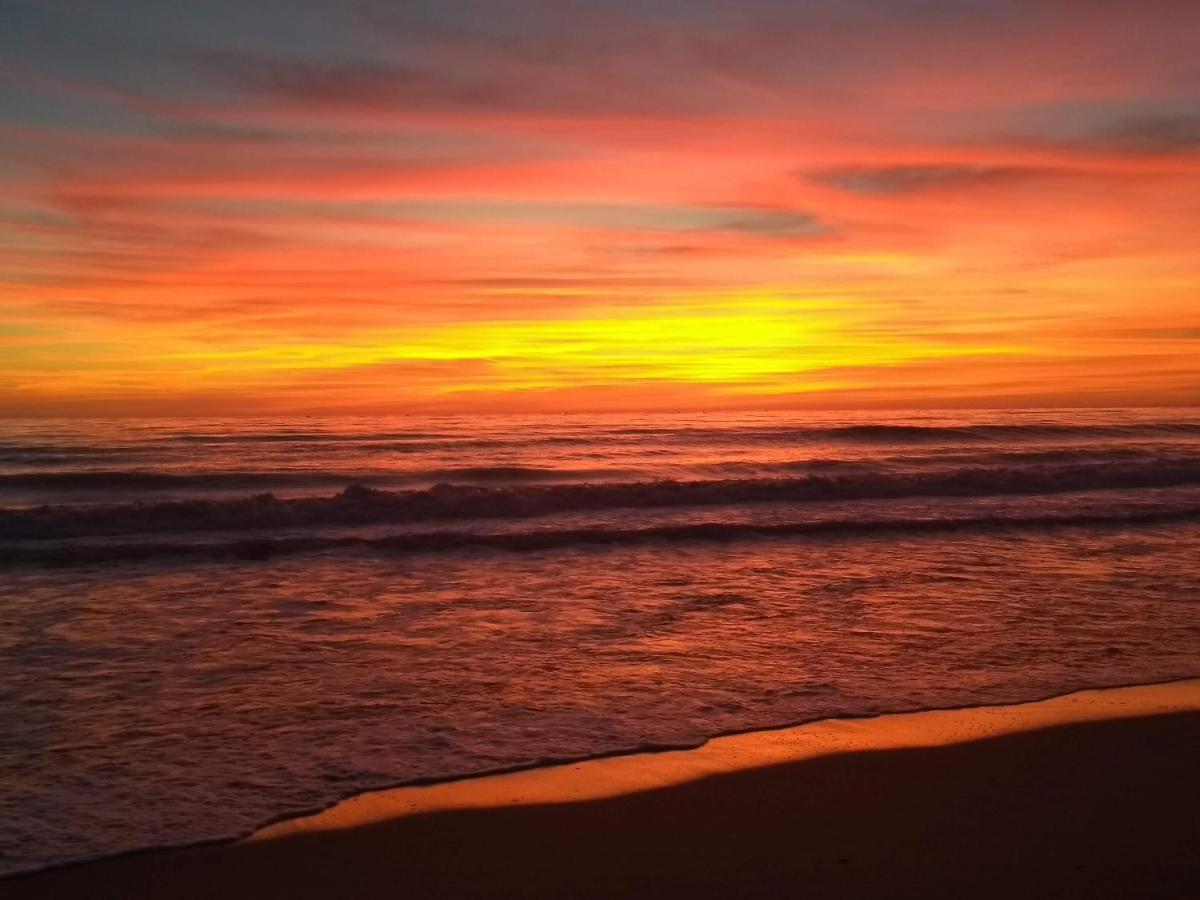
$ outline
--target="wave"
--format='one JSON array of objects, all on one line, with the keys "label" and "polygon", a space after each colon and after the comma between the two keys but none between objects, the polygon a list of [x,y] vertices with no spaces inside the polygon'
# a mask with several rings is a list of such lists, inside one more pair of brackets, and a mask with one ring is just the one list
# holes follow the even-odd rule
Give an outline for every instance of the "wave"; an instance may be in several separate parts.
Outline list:
[{"label": "wave", "polygon": [[1059,423],[1000,423],[954,426],[898,424],[864,424],[833,426],[808,426],[746,427],[725,429],[690,426],[677,428],[637,426],[610,431],[610,435],[663,437],[705,439],[714,437],[741,440],[782,440],[791,439],[826,440],[838,442],[876,444],[936,443],[966,441],[1026,440],[1031,441],[1070,438],[1188,438],[1200,436],[1200,422],[1161,422],[1081,424]]},{"label": "wave", "polygon": [[277,471],[209,472],[174,472],[131,470],[90,470],[62,472],[32,472],[0,474],[0,489],[95,490],[180,489],[231,489],[261,487],[273,485],[338,485],[353,481],[373,482],[380,479],[370,476],[334,472],[322,473]]},{"label": "wave", "polygon": [[240,445],[283,445],[278,449],[285,450],[291,445],[331,447],[339,451],[363,451],[401,453],[416,453],[440,450],[482,450],[521,445],[590,445],[596,443],[596,438],[585,435],[551,435],[531,436],[526,434],[494,437],[448,433],[342,432],[288,432],[199,434],[184,433],[158,438],[151,442],[159,447],[180,444],[198,449],[234,447]]},{"label": "wave", "polygon": [[[607,479],[637,477],[637,471],[606,468],[579,469],[508,464],[447,466],[424,469],[397,469],[387,473],[368,473],[342,470],[304,471],[277,468],[245,471],[173,471],[161,468],[80,468],[80,463],[92,460],[102,466],[106,457],[149,456],[147,448],[125,448],[115,453],[0,453],[0,466],[31,466],[28,471],[0,472],[0,488],[67,490],[210,487],[214,488],[268,486],[275,484],[340,484],[455,479],[523,481],[597,477]],[[1008,450],[973,449],[959,452],[940,452],[935,455],[887,455],[873,460],[814,456],[792,460],[756,461],[752,459],[700,464],[694,470],[727,475],[758,473],[769,470],[800,471],[866,468],[880,463],[909,465],[1092,461],[1110,459],[1152,458],[1159,453],[1139,447],[1072,446],[1055,448]],[[400,452],[423,452],[435,448],[400,445]],[[395,447],[356,445],[352,450],[390,450]]]},{"label": "wave", "polygon": [[558,481],[577,479],[599,478],[612,480],[623,477],[635,477],[637,473],[610,469],[577,469],[512,465],[480,465],[451,467],[407,473],[409,477],[414,477],[423,480],[510,481],[517,482]]},{"label": "wave", "polygon": [[374,432],[368,433],[315,431],[297,432],[282,430],[283,431],[202,433],[184,432],[165,436],[157,440],[166,443],[175,442],[197,444],[324,442],[359,441],[364,439],[388,441],[435,440],[452,437],[446,434],[423,432]]},{"label": "wave", "polygon": [[800,502],[1038,494],[1107,489],[1159,488],[1200,484],[1200,458],[1163,458],[1150,461],[1059,465],[972,467],[907,473],[877,471],[810,474],[803,477],[599,483],[527,484],[500,486],[438,484],[429,489],[390,491],[354,484],[334,496],[283,498],[267,493],[248,497],[117,503],[91,506],[53,505],[27,509],[0,510],[0,539],[42,539],[205,530],[257,530],[466,519],[521,519],[550,514],[614,509],[730,505],[781,501]]},{"label": "wave", "polygon": [[797,521],[780,523],[714,522],[663,525],[641,528],[588,528],[503,532],[441,531],[380,536],[324,535],[203,542],[158,541],[49,547],[0,546],[0,566],[41,565],[64,566],[137,561],[177,556],[257,561],[296,554],[358,549],[397,554],[432,553],[475,548],[522,552],[549,550],[582,545],[624,545],[640,543],[692,541],[725,542],[758,538],[813,536],[860,536],[878,533],[938,533],[1006,529],[1122,527],[1200,520],[1200,506],[1119,513],[1073,513],[1019,516],[994,514],[959,517]]},{"label": "wave", "polygon": [[[1200,438],[1200,422],[1157,422],[1096,424],[1044,423],[999,423],[966,425],[854,424],[830,426],[764,425],[599,428],[579,433],[463,433],[428,431],[371,431],[183,432],[111,444],[0,439],[0,467],[11,470],[0,482],[28,488],[87,489],[89,478],[108,479],[108,487],[184,487],[189,481],[168,472],[135,476],[136,467],[172,462],[188,465],[242,451],[241,456],[272,459],[302,453],[314,457],[331,454],[353,469],[355,454],[376,462],[389,457],[411,458],[418,466],[423,455],[452,454],[467,461],[519,448],[523,454],[541,448],[547,458],[560,448],[620,448],[623,453],[661,453],[664,448],[713,448],[767,446],[776,452],[792,447],[914,448],[914,452],[953,447],[978,451],[982,462],[988,449],[1012,448],[1039,444],[1048,462],[1069,443],[1084,444],[1097,456],[1103,447],[1111,457],[1136,448],[1137,442],[1170,443]],[[234,487],[270,486],[287,480],[230,475]],[[62,475],[43,484],[31,479],[40,468]],[[480,469],[479,480],[500,479],[484,471],[491,466],[467,467]],[[446,477],[467,477],[448,469]],[[29,467],[29,472],[12,472],[13,467]],[[511,480],[531,480],[516,472]],[[337,483],[337,477],[311,483]],[[190,482],[200,486],[205,473]],[[120,470],[107,475],[99,469]],[[349,473],[341,483],[356,479]],[[443,477],[432,470],[430,478]]]},{"label": "wave", "polygon": [[155,451],[151,448],[135,446],[81,447],[46,445],[22,445],[18,446],[0,447],[0,465],[53,465],[77,465],[82,462],[91,461],[101,464],[108,460],[127,459],[131,457],[142,457],[153,456]]},{"label": "wave", "polygon": [[1063,422],[1007,422],[953,425],[887,424],[804,425],[798,424],[713,426],[709,425],[598,427],[574,433],[553,430],[539,434],[469,434],[459,431],[320,431],[260,431],[176,432],[129,443],[125,446],[63,444],[0,438],[0,452],[61,452],[110,453],[167,445],[310,444],[350,444],[364,448],[423,449],[438,447],[489,447],[513,444],[583,444],[606,443],[640,437],[684,440],[766,440],[809,439],[864,443],[919,443],[953,441],[1038,440],[1069,438],[1192,438],[1200,436],[1200,421],[1166,421],[1077,423]]},{"label": "wave", "polygon": [[1200,423],[1159,422],[1155,423],[1089,425],[1053,424],[985,424],[965,426],[871,425],[854,425],[808,430],[808,433],[837,441],[872,444],[908,444],[965,442],[1057,440],[1075,438],[1127,439],[1132,438],[1186,438],[1200,436]]},{"label": "wave", "polygon": [[1058,448],[1014,449],[995,450],[984,448],[945,450],[929,453],[910,451],[864,458],[844,458],[816,457],[770,461],[741,460],[704,464],[696,467],[697,471],[731,475],[772,471],[787,472],[860,471],[916,467],[928,469],[955,465],[959,467],[1056,463],[1089,463],[1138,460],[1154,463],[1168,458],[1177,461],[1192,459],[1200,460],[1200,456],[1186,451],[1167,455],[1158,450],[1151,450],[1140,447],[1093,447],[1072,445]]},{"label": "wave", "polygon": [[536,482],[607,478],[636,477],[636,472],[605,469],[580,469],[511,465],[480,465],[399,470],[369,474],[344,472],[271,470],[250,471],[171,472],[147,470],[95,470],[59,472],[25,472],[0,474],[0,489],[129,491],[144,490],[234,490],[242,488],[294,487],[357,484],[395,484],[399,482],[476,481]]},{"label": "wave", "polygon": [[1163,458],[1163,454],[1137,446],[1085,446],[1070,445],[1060,447],[1027,449],[974,449],[963,451],[940,451],[933,454],[912,454],[881,457],[884,463],[927,464],[931,462],[971,464],[1016,463],[1059,463],[1134,460],[1138,459],[1152,461]]}]

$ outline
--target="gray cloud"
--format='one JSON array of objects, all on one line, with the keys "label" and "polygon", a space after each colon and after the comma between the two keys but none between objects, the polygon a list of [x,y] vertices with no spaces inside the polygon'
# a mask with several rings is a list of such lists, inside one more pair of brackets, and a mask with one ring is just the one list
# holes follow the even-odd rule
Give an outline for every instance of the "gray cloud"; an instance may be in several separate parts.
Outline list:
[{"label": "gray cloud", "polygon": [[828,228],[816,217],[807,213],[781,209],[744,209],[728,220],[714,222],[707,230],[729,231],[758,236],[786,238],[815,236],[829,232]]},{"label": "gray cloud", "polygon": [[948,164],[923,164],[891,166],[855,166],[827,169],[809,174],[809,178],[818,183],[853,193],[869,195],[900,195],[961,188],[1001,187],[1048,179],[1078,177],[1083,173],[1049,167]]},{"label": "gray cloud", "polygon": [[406,65],[363,62],[332,64],[296,59],[257,57],[242,54],[222,53],[212,55],[206,61],[212,69],[237,87],[257,94],[319,106],[375,107],[432,105],[458,107],[492,107],[512,105],[516,99],[509,89],[496,84],[478,84]]},{"label": "gray cloud", "polygon": [[1086,143],[1093,144],[1100,150],[1137,154],[1171,154],[1200,152],[1200,115],[1131,116],[1082,140]]}]

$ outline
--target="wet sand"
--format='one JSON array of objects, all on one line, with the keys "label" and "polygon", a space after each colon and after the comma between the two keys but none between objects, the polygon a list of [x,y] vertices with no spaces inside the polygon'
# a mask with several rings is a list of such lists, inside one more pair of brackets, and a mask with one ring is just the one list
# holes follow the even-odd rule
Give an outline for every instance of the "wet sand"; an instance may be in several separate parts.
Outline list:
[{"label": "wet sand", "polygon": [[16,898],[643,897],[1200,897],[1200,680],[1077,694],[1038,703],[833,721],[715,739],[697,750],[635,755],[366,795],[311,817],[278,824],[239,844],[134,855],[0,881],[0,896]]}]

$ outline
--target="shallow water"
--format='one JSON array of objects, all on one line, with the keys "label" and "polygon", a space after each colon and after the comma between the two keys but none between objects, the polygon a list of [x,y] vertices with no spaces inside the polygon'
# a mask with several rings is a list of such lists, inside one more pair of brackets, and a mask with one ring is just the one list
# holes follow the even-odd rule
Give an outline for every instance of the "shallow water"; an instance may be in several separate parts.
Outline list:
[{"label": "shallow water", "polygon": [[[463,420],[162,421],[152,425],[11,423],[0,430],[0,727],[0,866],[9,871],[138,847],[226,836],[365,788],[641,747],[695,743],[712,734],[836,715],[1030,699],[1081,687],[1200,675],[1200,415],[1159,410],[863,416],[617,417]],[[276,496],[246,500],[248,485]]]}]

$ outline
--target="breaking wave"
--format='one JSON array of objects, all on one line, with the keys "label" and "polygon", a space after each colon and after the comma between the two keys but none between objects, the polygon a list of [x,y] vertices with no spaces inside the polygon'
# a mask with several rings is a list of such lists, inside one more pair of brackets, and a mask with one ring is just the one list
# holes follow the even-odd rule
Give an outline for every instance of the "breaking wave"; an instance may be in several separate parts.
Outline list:
[{"label": "breaking wave", "polygon": [[399,554],[444,552],[469,548],[482,548],[521,552],[547,550],[580,545],[605,545],[681,541],[725,542],[766,537],[861,535],[880,533],[946,533],[975,530],[1090,527],[1127,527],[1200,519],[1200,506],[1115,513],[1076,513],[1033,515],[992,514],[950,517],[839,519],[774,523],[736,522],[704,522],[632,528],[576,528],[503,532],[441,531],[380,536],[324,535],[197,542],[151,541],[59,547],[16,546],[0,547],[0,566],[29,565],[84,565],[89,563],[145,560],[171,556],[199,556],[258,561],[280,556],[335,550],[360,549]]},{"label": "breaking wave", "polygon": [[1158,488],[1200,484],[1200,458],[1166,457],[1143,461],[1014,466],[978,466],[920,472],[854,471],[809,474],[802,477],[599,483],[487,485],[439,484],[424,490],[378,490],[357,483],[332,496],[281,498],[269,493],[231,499],[194,499],[81,506],[56,505],[25,509],[0,510],[0,538],[22,540],[207,530],[257,530],[468,519],[521,519],[550,514],[617,509],[728,505],[779,501],[796,502],[1037,494],[1125,488]]},{"label": "breaking wave", "polygon": [[61,490],[230,490],[253,488],[322,486],[326,487],[350,484],[382,484],[419,481],[499,481],[528,482],[630,476],[634,473],[600,469],[579,469],[510,465],[479,465],[390,471],[371,474],[331,471],[239,471],[179,472],[129,470],[98,470],[59,472],[0,473],[0,489]]}]

